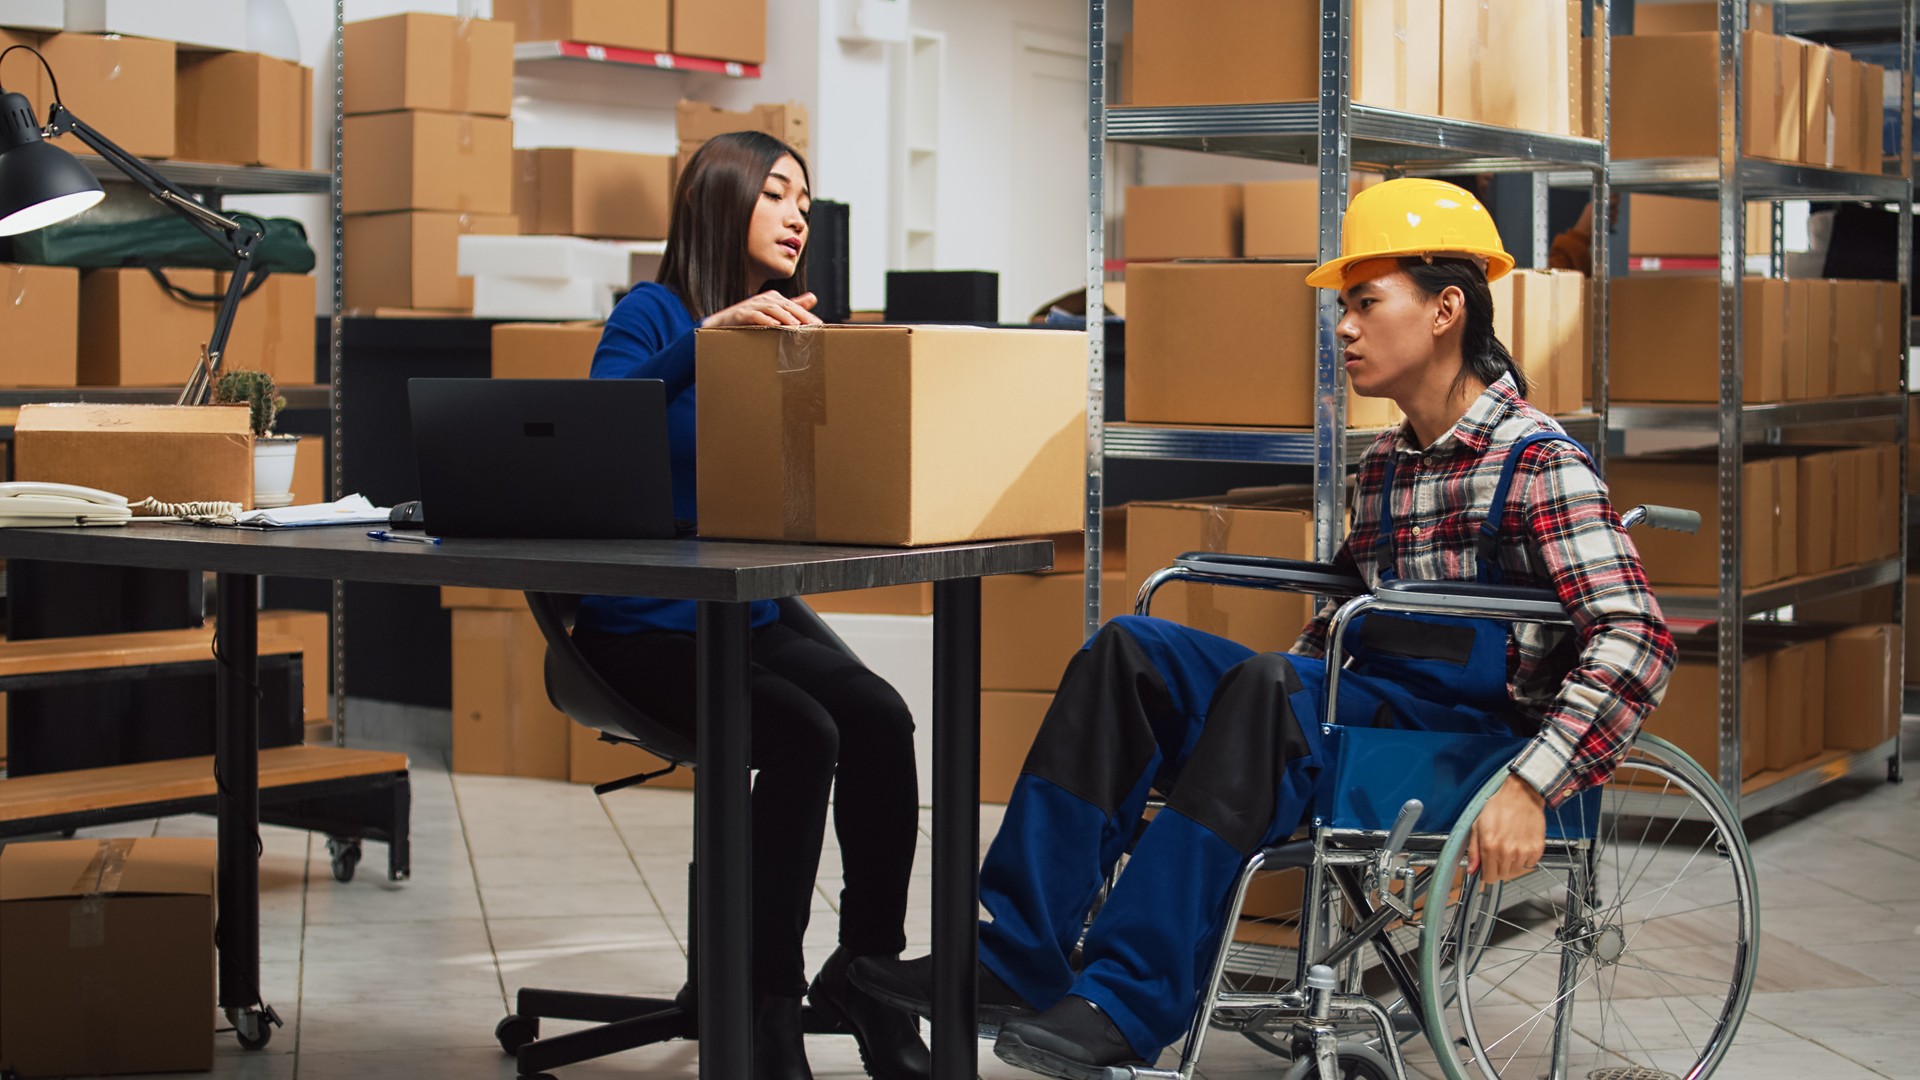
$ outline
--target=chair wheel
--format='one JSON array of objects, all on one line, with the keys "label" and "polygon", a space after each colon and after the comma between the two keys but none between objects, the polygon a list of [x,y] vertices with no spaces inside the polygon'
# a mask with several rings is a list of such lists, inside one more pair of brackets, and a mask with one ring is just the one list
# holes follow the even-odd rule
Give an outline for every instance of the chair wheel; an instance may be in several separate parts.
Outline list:
[{"label": "chair wheel", "polygon": [[[508,1014],[496,1025],[495,1036],[505,1053],[509,1055],[516,1055],[521,1047],[537,1039],[539,1031],[538,1019],[523,1017],[517,1014]],[[524,1076],[521,1080],[531,1080]]]},{"label": "chair wheel", "polygon": [[[1364,1044],[1341,1043],[1338,1048],[1339,1080],[1395,1080],[1389,1062],[1380,1054]],[[1317,1062],[1310,1054],[1296,1058],[1282,1080],[1321,1080]]]},{"label": "chair wheel", "polygon": [[257,1035],[250,1036],[240,1029],[236,1029],[235,1034],[236,1040],[243,1049],[250,1051],[262,1050],[270,1043],[273,1029],[271,1024],[262,1023]]},{"label": "chair wheel", "polygon": [[332,858],[332,871],[335,878],[342,883],[349,883],[353,878],[362,854],[360,839],[349,839],[331,838],[328,842],[328,848]]}]

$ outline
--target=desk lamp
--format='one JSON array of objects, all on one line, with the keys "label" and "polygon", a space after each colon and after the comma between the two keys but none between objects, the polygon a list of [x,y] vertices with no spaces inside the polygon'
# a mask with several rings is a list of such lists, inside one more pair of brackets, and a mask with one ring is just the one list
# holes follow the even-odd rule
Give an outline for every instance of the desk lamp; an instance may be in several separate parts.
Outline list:
[{"label": "desk lamp", "polygon": [[206,404],[222,365],[224,350],[263,229],[253,222],[228,217],[207,207],[75,116],[62,104],[54,74],[42,55],[29,46],[17,45],[0,52],[0,63],[16,49],[32,53],[46,71],[53,98],[44,130],[37,124],[31,103],[25,95],[0,89],[0,237],[32,231],[75,216],[105,198],[100,182],[70,154],[45,140],[70,133],[154,198],[187,220],[230,254],[236,261],[203,358],[198,362],[179,398],[179,404]]}]

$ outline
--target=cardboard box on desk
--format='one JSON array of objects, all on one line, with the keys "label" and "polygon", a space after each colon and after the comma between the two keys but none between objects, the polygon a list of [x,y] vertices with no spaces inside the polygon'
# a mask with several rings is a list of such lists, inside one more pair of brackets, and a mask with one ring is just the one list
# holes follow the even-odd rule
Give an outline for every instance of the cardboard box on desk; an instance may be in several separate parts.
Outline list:
[{"label": "cardboard box on desk", "polygon": [[[311,275],[275,273],[268,275],[254,292],[244,296],[235,314],[224,365],[228,369],[249,369],[265,371],[282,387],[316,384],[317,308],[317,279]],[[223,295],[231,275],[218,273],[215,282],[215,292]]]},{"label": "cardboard box on desk", "polygon": [[[161,287],[146,269],[111,268],[84,271],[80,280],[80,325],[78,341],[78,378],[81,385],[108,386],[182,386],[187,381],[212,333],[215,314],[212,304],[182,301]],[[170,269],[162,272],[174,287],[206,296],[214,291],[215,273],[204,269]]]},{"label": "cardboard box on desk", "polygon": [[1008,801],[1053,698],[1051,687],[1047,692],[983,691],[980,698],[980,802],[1003,804]]},{"label": "cardboard box on desk", "polygon": [[499,323],[491,328],[491,374],[493,378],[582,379],[589,377],[593,358],[605,327],[599,323]]},{"label": "cardboard box on desk", "polygon": [[209,1071],[213,1064],[215,844],[210,838],[141,838],[14,842],[0,850],[0,1065],[26,1076]]},{"label": "cardboard box on desk", "polygon": [[[1615,158],[1708,157],[1717,153],[1718,39],[1715,33],[1619,36],[1612,41],[1612,150]],[[1803,44],[1794,40],[1749,30],[1743,40],[1743,148],[1747,156],[1789,161],[1799,160],[1805,124],[1802,115]]]},{"label": "cardboard box on desk", "polygon": [[670,0],[495,0],[492,11],[493,19],[513,24],[516,41],[573,41],[650,52],[668,52],[670,45]]},{"label": "cardboard box on desk", "polygon": [[78,377],[77,349],[80,276],[76,269],[0,263],[0,341],[6,341],[6,361],[0,365],[0,385],[15,387],[68,387],[76,385]]},{"label": "cardboard box on desk", "polygon": [[[1712,403],[1718,401],[1718,278],[1708,275],[1678,274],[1639,274],[1614,280],[1609,303],[1610,355],[1609,359],[1610,399],[1617,401],[1682,402]],[[1750,277],[1743,281],[1743,392],[1747,403],[1772,403],[1786,399],[1788,282],[1777,279]]]},{"label": "cardboard box on desk", "polygon": [[803,152],[808,148],[810,127],[808,111],[799,101],[757,104],[742,110],[730,110],[703,102],[682,100],[676,104],[676,137],[682,147],[695,147],[720,134],[741,131],[758,131],[774,137]]},{"label": "cardboard box on desk", "polygon": [[1583,99],[1577,82],[1581,64],[1580,5],[1563,0],[1441,0],[1440,113],[1450,118],[1499,126],[1566,135],[1575,132]]},{"label": "cardboard box on desk", "polygon": [[[62,103],[77,117],[104,134],[131,155],[152,159],[176,156],[175,43],[134,37],[100,36],[72,32],[50,35],[38,47],[57,77]],[[53,95],[43,76],[36,84],[35,114],[44,125]]]},{"label": "cardboard box on desk", "polygon": [[700,330],[697,334],[699,527],[703,536],[901,545],[920,545],[1033,535],[1070,529],[1080,524],[1084,478],[1084,335],[1077,332],[939,327],[836,326],[801,330],[751,329]]},{"label": "cardboard box on desk", "polygon": [[672,194],[674,159],[670,156],[568,148],[548,148],[514,151],[513,202],[521,233],[626,239],[664,239],[667,234]]},{"label": "cardboard box on desk", "polygon": [[766,0],[701,0],[692,4],[683,0],[672,5],[672,50],[675,54],[758,65],[766,61]]},{"label": "cardboard box on desk", "polygon": [[[1314,529],[1310,489],[1303,486],[1242,490],[1211,498],[1159,503],[1132,503],[1128,508],[1127,602],[1129,606],[1148,576],[1170,565],[1181,553],[1204,551],[1300,559],[1312,558]],[[1152,614],[1239,642],[1259,651],[1281,651],[1291,648],[1312,614],[1311,598],[1303,594],[1197,585],[1175,581],[1158,590]]]},{"label": "cardboard box on desk", "polygon": [[[991,690],[1053,692],[1070,660],[1085,642],[1085,573],[1000,574],[982,581],[981,686]],[[1131,610],[1125,570],[1102,572],[1102,621]]]},{"label": "cardboard box on desk", "polygon": [[[1634,539],[1650,583],[1686,587],[1713,587],[1718,585],[1718,535],[1720,530],[1717,469],[1713,462],[1698,455],[1676,454],[1645,457],[1621,457],[1609,461],[1608,483],[1614,503],[1622,507],[1649,504],[1689,508],[1701,513],[1701,526],[1696,535],[1640,529]],[[1742,464],[1742,587],[1751,588],[1778,580],[1775,539],[1779,509],[1776,480],[1784,467],[1771,460],[1748,460]]]},{"label": "cardboard box on desk", "polygon": [[253,489],[253,440],[246,406],[227,407],[58,403],[23,405],[15,424],[14,479],[74,484],[124,495],[134,502],[151,496],[163,502],[229,501],[250,509]]},{"label": "cardboard box on desk", "polygon": [[1871,750],[1892,738],[1900,715],[1901,689],[1898,671],[1903,651],[1900,627],[1892,625],[1873,625],[1844,629],[1827,640],[1827,699],[1824,743],[1827,747],[1846,750]]},{"label": "cardboard box on desk", "polygon": [[1200,184],[1192,185],[1135,186],[1127,189],[1123,239],[1125,256],[1130,262],[1186,258],[1237,258],[1242,254],[1243,190],[1239,184]]},{"label": "cardboard box on desk", "polygon": [[178,57],[176,93],[177,156],[183,160],[299,170],[312,168],[312,108],[313,70],[293,62],[253,53],[238,52],[213,54],[185,53]]},{"label": "cardboard box on desk", "polygon": [[349,23],[345,26],[345,112],[349,115],[417,110],[505,117],[512,111],[514,26],[506,22],[414,13]]},{"label": "cardboard box on desk", "polygon": [[348,216],[344,222],[345,305],[349,311],[369,312],[382,307],[446,311],[470,311],[473,304],[473,280],[457,274],[458,238],[463,235],[516,235],[519,223],[513,216],[440,212],[416,212]]},{"label": "cardboard box on desk", "polygon": [[342,200],[345,214],[359,214],[411,210],[434,210],[481,214],[512,214],[512,121],[496,117],[416,111],[347,117],[343,124],[346,153],[354,160],[368,164],[349,172],[343,183]]}]

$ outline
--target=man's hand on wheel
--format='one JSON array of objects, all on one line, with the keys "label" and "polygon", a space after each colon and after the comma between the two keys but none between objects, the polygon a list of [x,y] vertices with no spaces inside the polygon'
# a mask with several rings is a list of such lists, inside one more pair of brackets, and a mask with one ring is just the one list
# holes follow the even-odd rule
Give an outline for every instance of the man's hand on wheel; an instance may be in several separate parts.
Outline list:
[{"label": "man's hand on wheel", "polygon": [[1545,839],[1544,799],[1531,785],[1510,773],[1502,785],[1485,805],[1474,824],[1468,847],[1469,872],[1478,872],[1487,883],[1498,883],[1518,878],[1534,869],[1543,855]]}]

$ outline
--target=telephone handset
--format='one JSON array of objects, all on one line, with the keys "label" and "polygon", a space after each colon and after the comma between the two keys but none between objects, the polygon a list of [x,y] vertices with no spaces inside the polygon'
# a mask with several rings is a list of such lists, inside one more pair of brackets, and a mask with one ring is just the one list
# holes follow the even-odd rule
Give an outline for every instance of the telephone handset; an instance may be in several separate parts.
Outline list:
[{"label": "telephone handset", "polygon": [[45,482],[0,482],[0,526],[47,527],[61,525],[109,525],[126,523],[131,517],[127,499],[122,495],[76,485]]}]

